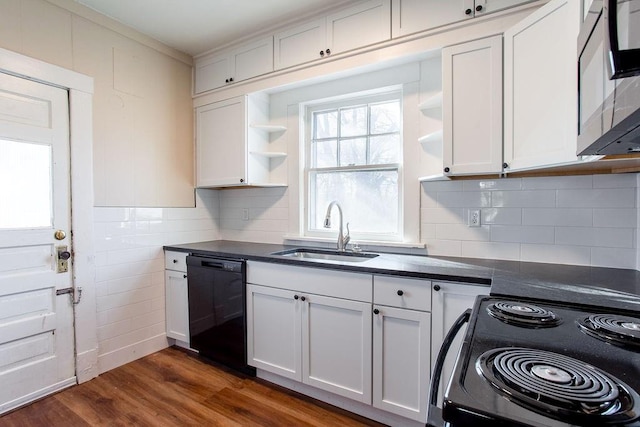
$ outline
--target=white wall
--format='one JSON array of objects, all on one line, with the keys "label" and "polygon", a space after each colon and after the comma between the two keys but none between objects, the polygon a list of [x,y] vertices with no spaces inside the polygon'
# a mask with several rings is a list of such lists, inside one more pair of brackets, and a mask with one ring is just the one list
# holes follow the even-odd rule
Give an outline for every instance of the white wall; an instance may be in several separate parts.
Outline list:
[{"label": "white wall", "polygon": [[[427,252],[431,255],[470,257],[636,269],[638,217],[637,174],[617,174],[488,180],[473,180],[423,183],[422,187],[421,206],[422,239],[427,245]],[[469,209],[481,209],[481,228],[471,228],[466,225]]]},{"label": "white wall", "polygon": [[164,256],[162,246],[166,245],[220,239],[220,234],[217,224],[219,220],[219,205],[218,190],[197,190],[197,208],[94,208],[96,245],[96,291],[98,351],[98,368],[101,373],[166,347],[168,343],[165,332]]}]

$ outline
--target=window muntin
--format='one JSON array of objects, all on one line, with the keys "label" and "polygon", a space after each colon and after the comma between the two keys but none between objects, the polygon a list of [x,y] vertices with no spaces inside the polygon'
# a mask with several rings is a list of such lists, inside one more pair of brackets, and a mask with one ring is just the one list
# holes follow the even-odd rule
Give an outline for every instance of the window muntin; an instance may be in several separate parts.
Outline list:
[{"label": "window muntin", "polygon": [[338,225],[337,219],[332,222],[332,230],[324,229],[323,224],[327,207],[331,201],[338,200],[343,210],[345,224],[349,222],[352,236],[359,239],[384,240],[401,240],[401,183],[400,174],[402,154],[402,112],[401,93],[397,91],[381,95],[355,98],[332,104],[316,105],[307,109],[308,125],[310,129],[307,147],[307,205],[306,234],[313,236],[334,235]]}]

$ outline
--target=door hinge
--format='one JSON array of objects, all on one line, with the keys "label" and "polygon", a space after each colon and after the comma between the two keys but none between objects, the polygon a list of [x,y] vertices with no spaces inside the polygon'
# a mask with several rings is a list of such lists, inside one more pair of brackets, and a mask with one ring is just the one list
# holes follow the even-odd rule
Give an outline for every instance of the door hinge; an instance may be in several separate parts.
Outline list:
[{"label": "door hinge", "polygon": [[[56,296],[68,294],[72,296],[72,301],[74,305],[76,305],[80,303],[82,296],[82,288],[80,287],[76,288],[71,287],[67,288],[61,289],[56,290]],[[77,298],[76,300],[76,296],[77,294]]]}]

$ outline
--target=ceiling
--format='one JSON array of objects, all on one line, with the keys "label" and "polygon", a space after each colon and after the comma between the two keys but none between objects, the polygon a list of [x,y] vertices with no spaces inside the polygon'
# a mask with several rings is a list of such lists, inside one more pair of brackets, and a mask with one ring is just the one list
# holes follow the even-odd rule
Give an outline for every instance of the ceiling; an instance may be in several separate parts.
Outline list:
[{"label": "ceiling", "polygon": [[137,30],[178,50],[194,56],[245,37],[250,34],[276,26],[290,20],[349,1],[347,0],[163,0],[75,0],[98,12]]}]

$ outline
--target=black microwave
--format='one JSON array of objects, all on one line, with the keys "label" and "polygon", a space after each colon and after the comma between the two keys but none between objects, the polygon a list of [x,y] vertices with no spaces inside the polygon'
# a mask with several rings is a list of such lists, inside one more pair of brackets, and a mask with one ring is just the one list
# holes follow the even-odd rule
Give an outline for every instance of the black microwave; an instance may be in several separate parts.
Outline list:
[{"label": "black microwave", "polygon": [[578,40],[579,97],[578,146],[577,155],[640,154],[640,0],[593,0],[586,11]]}]

